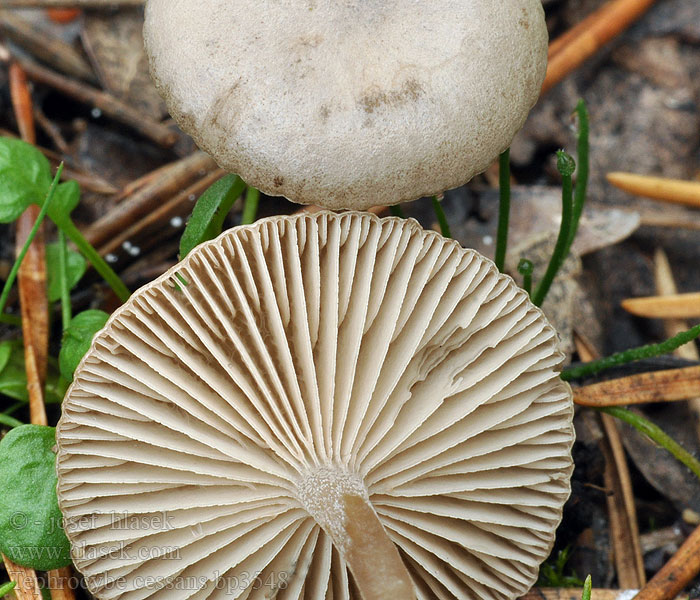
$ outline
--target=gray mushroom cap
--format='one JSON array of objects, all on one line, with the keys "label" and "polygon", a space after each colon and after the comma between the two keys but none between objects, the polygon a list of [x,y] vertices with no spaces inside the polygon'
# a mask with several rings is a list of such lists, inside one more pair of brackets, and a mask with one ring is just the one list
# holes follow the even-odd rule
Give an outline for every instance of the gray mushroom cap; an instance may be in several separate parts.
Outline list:
[{"label": "gray mushroom cap", "polygon": [[546,69],[547,33],[541,0],[433,0],[429,3],[404,0],[148,0],[144,33],[153,76],[175,120],[222,166],[268,194],[285,196],[296,202],[334,208],[364,209],[372,205],[388,205],[456,188],[487,168],[510,143],[537,99]]}]

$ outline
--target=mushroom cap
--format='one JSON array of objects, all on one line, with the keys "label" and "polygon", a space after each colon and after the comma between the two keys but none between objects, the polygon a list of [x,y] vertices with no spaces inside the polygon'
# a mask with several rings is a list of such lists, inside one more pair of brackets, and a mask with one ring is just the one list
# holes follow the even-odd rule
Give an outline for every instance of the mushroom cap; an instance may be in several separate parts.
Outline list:
[{"label": "mushroom cap", "polygon": [[463,184],[488,167],[509,146],[538,97],[546,69],[548,35],[541,0],[436,0],[420,3],[396,0],[148,0],[144,33],[152,75],[175,120],[223,167],[270,195],[282,195],[296,202],[334,208],[364,209],[373,205],[388,205],[439,193]]},{"label": "mushroom cap", "polygon": [[367,500],[407,568],[419,599],[452,598],[512,599],[527,591],[536,579],[539,563],[548,556],[570,487],[573,403],[570,388],[557,374],[563,359],[555,332],[524,291],[485,258],[408,220],[357,213],[322,213],[272,218],[229,231],[192,251],[183,262],[137,292],[110,319],[79,366],[65,400],[57,434],[58,497],[76,565],[97,598],[122,600],[274,597],[281,600],[360,599],[338,541],[346,525],[338,499],[349,493]]}]

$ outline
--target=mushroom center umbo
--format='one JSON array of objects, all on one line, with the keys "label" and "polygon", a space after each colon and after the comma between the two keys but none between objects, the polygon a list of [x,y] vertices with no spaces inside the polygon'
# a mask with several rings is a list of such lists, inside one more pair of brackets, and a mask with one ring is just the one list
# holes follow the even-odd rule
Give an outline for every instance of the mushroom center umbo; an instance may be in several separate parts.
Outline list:
[{"label": "mushroom center umbo", "polygon": [[410,576],[396,546],[389,537],[370,501],[368,491],[361,477],[340,466],[329,465],[316,468],[307,472],[297,482],[298,499],[309,513],[331,538],[346,561],[365,600],[394,600],[398,598],[409,600],[416,598]]}]

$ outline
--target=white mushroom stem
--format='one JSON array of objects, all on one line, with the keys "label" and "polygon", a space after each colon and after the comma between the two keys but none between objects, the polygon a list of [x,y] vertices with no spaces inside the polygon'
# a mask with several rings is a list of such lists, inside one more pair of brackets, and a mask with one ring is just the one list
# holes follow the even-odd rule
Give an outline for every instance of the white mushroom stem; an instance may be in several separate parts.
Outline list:
[{"label": "white mushroom stem", "polygon": [[368,498],[367,490],[359,477],[340,468],[324,467],[307,474],[298,484],[299,498],[311,515],[328,534],[347,563],[364,600],[411,600],[416,598],[410,575],[396,547],[387,534]]}]

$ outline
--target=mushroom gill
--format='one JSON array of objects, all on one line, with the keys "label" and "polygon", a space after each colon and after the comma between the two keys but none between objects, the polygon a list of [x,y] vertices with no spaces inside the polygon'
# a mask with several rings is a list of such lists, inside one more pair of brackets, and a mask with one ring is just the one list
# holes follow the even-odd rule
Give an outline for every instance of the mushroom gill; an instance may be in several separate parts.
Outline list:
[{"label": "mushroom gill", "polygon": [[482,256],[419,226],[415,221],[353,213],[321,213],[267,219],[229,231],[193,251],[182,263],[136,293],[108,322],[77,370],[58,429],[58,495],[77,568],[84,574],[90,590],[101,600],[256,598],[299,599],[461,598],[512,599],[526,591],[535,580],[539,563],[548,556],[570,487],[572,430],[571,390],[557,375],[562,359],[555,332],[521,289]]}]

